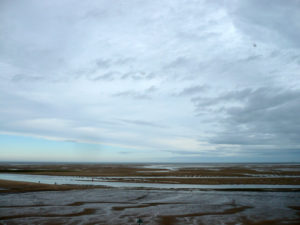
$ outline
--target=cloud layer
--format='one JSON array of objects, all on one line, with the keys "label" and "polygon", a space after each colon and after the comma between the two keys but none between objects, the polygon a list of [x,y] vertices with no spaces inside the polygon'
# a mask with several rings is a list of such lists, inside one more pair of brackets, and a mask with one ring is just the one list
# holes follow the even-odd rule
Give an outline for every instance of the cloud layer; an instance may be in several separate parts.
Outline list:
[{"label": "cloud layer", "polygon": [[144,160],[154,158],[163,161],[181,161],[215,159],[253,161],[261,157],[266,160],[279,155],[282,160],[299,159],[300,143],[300,121],[298,115],[300,111],[300,33],[299,0],[286,1],[277,0],[272,2],[259,0],[227,1],[141,1],[137,0],[123,1],[88,1],[66,0],[44,2],[36,0],[16,2],[5,0],[0,2],[0,132],[4,134],[14,134],[37,137],[59,141],[71,141],[79,143],[91,143],[103,146],[116,146],[124,156],[124,149],[132,149],[131,154],[137,154],[142,151],[149,152]]}]

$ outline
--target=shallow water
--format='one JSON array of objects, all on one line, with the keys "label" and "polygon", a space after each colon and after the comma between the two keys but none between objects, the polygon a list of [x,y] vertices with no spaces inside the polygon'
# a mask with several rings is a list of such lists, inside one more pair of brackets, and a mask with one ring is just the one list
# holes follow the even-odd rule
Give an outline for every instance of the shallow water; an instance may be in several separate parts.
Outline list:
[{"label": "shallow water", "polygon": [[239,185],[231,184],[233,185],[211,185],[189,184],[177,184],[155,183],[144,183],[122,182],[118,182],[102,181],[97,178],[93,181],[91,177],[67,176],[60,176],[38,175],[16,174],[0,174],[0,179],[16,181],[31,182],[47,184],[62,184],[85,185],[95,185],[104,186],[115,187],[146,188],[169,189],[276,189],[280,188],[281,189],[285,189],[300,188],[300,185],[259,185],[255,184]]}]

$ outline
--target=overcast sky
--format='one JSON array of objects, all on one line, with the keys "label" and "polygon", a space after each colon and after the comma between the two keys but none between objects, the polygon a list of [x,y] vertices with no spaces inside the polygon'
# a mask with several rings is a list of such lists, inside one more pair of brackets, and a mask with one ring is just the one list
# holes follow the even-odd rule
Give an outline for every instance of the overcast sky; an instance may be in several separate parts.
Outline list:
[{"label": "overcast sky", "polygon": [[0,160],[83,161],[131,161],[142,162],[146,161],[195,162],[300,161],[300,0],[225,0],[221,1],[203,0],[104,0],[100,1],[58,0],[53,1],[25,0],[18,1],[0,0]]}]

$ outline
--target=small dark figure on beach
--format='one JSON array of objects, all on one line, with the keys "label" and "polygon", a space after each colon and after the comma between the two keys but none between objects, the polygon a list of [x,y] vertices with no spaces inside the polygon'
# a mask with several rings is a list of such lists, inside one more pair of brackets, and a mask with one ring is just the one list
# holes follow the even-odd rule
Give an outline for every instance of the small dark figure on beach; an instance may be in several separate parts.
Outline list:
[{"label": "small dark figure on beach", "polygon": [[137,223],[140,225],[143,223],[142,219],[138,218]]}]

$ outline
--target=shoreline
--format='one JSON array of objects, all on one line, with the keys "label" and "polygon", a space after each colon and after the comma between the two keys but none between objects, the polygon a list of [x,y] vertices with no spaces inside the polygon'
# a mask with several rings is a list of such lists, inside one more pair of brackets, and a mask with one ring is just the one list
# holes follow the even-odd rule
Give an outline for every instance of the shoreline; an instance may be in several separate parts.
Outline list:
[{"label": "shoreline", "polygon": [[264,191],[299,191],[300,187],[300,164],[294,164],[207,164],[120,164],[27,164],[0,164],[0,193],[9,192],[46,191],[104,188],[155,189],[178,190],[197,190]]}]

